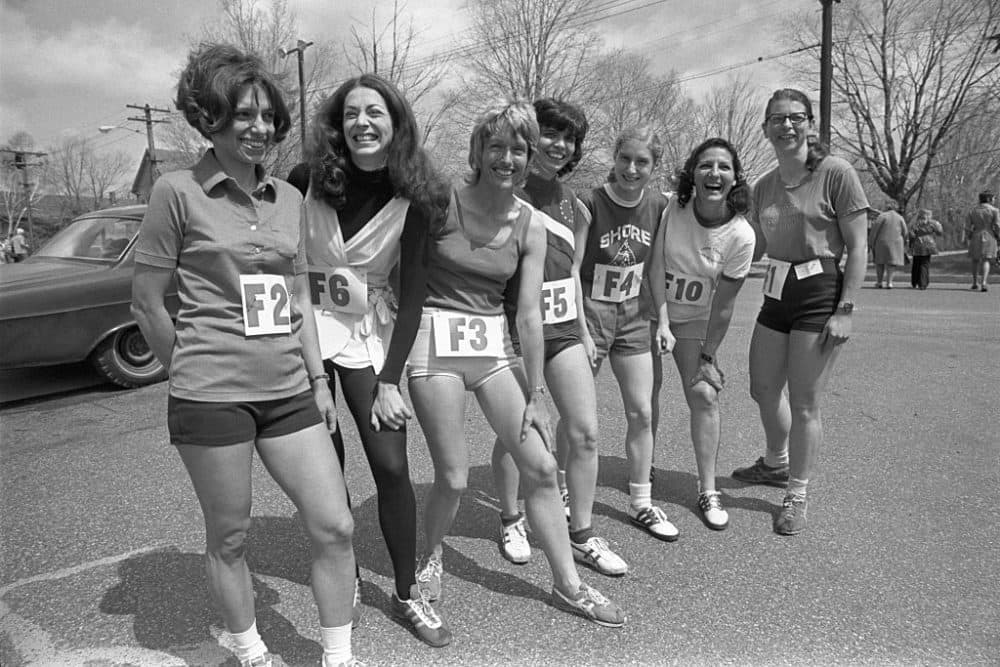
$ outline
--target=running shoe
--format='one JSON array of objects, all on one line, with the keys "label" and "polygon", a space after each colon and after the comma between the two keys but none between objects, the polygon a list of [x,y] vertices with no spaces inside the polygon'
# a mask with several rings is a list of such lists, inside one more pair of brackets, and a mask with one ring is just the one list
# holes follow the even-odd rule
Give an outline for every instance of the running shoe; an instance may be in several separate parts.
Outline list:
[{"label": "running shoe", "polygon": [[787,493],[783,501],[782,507],[775,519],[774,526],[774,532],[783,535],[796,535],[805,530],[807,517],[807,499],[805,495],[794,493]]},{"label": "running shoe", "polygon": [[564,488],[565,489],[561,489],[561,499],[564,512],[567,522],[569,522],[571,518],[571,511],[569,501],[569,494],[568,489]]},{"label": "running shoe", "polygon": [[500,534],[500,551],[504,558],[515,564],[525,564],[530,560],[531,550],[526,533],[526,520],[522,514],[517,521],[508,525],[501,521]]},{"label": "running shoe", "polygon": [[981,286],[980,291],[981,292],[988,292],[988,289],[986,285],[985,284]]},{"label": "running shoe", "polygon": [[660,507],[650,506],[637,510],[629,506],[628,514],[632,523],[644,529],[658,539],[668,542],[672,542],[678,540],[679,530],[668,520],[664,511]]},{"label": "running shoe", "polygon": [[415,583],[410,588],[410,600],[401,600],[394,592],[392,598],[392,612],[399,619],[406,622],[417,637],[432,647],[441,647],[446,646],[452,641],[452,634],[442,619]]},{"label": "running shoe", "polygon": [[268,652],[263,653],[263,654],[242,660],[240,660],[240,667],[273,667],[273,656]]},{"label": "running shoe", "polygon": [[336,664],[329,663],[324,659],[322,663],[322,667],[366,667],[366,663],[364,663],[356,658],[352,656],[348,661]]},{"label": "running shoe", "polygon": [[721,531],[728,527],[729,515],[723,508],[721,502],[721,494],[717,491],[707,491],[699,494],[698,501],[698,506],[704,522],[709,528]]},{"label": "running shoe", "polygon": [[735,469],[732,474],[732,478],[745,483],[768,485],[783,488],[787,487],[789,475],[788,466],[772,467],[767,465],[764,461],[764,457],[759,457],[751,466]]},{"label": "running shoe", "polygon": [[417,584],[425,598],[429,601],[433,602],[440,599],[442,591],[441,579],[443,571],[443,565],[440,555],[436,555],[432,553],[422,558],[418,562],[416,578]]},{"label": "running shoe", "polygon": [[575,560],[586,565],[607,576],[621,576],[627,573],[628,569],[627,563],[611,549],[608,543],[604,538],[593,536],[581,544],[576,543],[571,540],[571,546]]},{"label": "running shoe", "polygon": [[358,627],[362,616],[361,585],[361,580],[359,576],[356,576],[353,600],[352,621],[352,628]]},{"label": "running shoe", "polygon": [[626,617],[622,609],[585,583],[581,583],[578,591],[571,597],[564,595],[554,586],[552,592],[554,605],[567,611],[580,615],[597,624],[607,627],[620,627],[624,625]]}]

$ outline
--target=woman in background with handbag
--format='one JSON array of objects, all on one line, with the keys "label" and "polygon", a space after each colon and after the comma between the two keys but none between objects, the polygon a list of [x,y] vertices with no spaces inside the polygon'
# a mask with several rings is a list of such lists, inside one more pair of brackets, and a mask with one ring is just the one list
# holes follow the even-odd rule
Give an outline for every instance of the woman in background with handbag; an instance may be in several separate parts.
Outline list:
[{"label": "woman in background with handbag", "polygon": [[931,219],[931,210],[922,208],[918,213],[918,217],[910,231],[909,238],[909,246],[912,257],[911,278],[911,287],[925,290],[929,283],[929,270],[931,257],[939,253],[934,236],[943,236],[943,229],[939,222]]}]

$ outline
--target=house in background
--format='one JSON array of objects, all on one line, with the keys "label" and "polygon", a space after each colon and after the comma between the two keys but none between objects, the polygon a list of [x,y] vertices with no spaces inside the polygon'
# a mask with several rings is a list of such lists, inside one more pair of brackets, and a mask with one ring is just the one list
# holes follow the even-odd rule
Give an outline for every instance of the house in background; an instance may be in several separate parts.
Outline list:
[{"label": "house in background", "polygon": [[192,164],[188,152],[164,149],[156,149],[156,168],[154,172],[148,149],[146,149],[137,170],[132,186],[131,191],[140,202],[148,203],[150,193],[154,182],[159,175],[188,167]]}]

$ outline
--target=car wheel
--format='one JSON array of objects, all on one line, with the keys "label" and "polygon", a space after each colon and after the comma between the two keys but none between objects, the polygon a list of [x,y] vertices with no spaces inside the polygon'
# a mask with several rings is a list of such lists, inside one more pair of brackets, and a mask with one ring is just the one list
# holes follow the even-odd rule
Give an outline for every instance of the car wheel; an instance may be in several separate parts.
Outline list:
[{"label": "car wheel", "polygon": [[133,326],[118,331],[102,341],[91,355],[91,361],[98,372],[111,382],[124,387],[132,388],[146,385],[163,380],[167,375],[165,368],[156,358],[137,326]]}]

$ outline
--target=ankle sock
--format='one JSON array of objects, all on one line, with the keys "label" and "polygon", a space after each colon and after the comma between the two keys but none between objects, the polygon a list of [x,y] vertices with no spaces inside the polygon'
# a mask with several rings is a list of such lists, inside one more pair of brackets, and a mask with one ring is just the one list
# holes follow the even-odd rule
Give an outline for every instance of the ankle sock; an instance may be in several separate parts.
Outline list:
[{"label": "ankle sock", "polygon": [[347,662],[352,658],[351,641],[351,623],[342,626],[330,627],[320,627],[321,642],[323,649],[323,667],[334,667]]},{"label": "ankle sock", "polygon": [[648,482],[637,484],[629,482],[630,503],[633,510],[640,510],[651,506],[651,490],[652,484]]},{"label": "ankle sock", "polygon": [[237,658],[241,661],[260,656],[267,652],[267,648],[259,634],[255,620],[248,629],[242,632],[236,633],[229,633],[232,639],[234,648]]},{"label": "ankle sock", "polygon": [[520,512],[518,514],[512,517],[505,516],[502,512],[500,515],[500,519],[504,527],[508,527],[518,522],[521,519],[522,515]]},{"label": "ankle sock", "polygon": [[593,536],[593,531],[592,527],[588,526],[578,530],[569,532],[571,542],[578,544],[583,544]]},{"label": "ankle sock", "polygon": [[795,494],[803,496],[806,496],[807,491],[808,479],[802,479],[790,477],[787,489],[787,494]]}]

